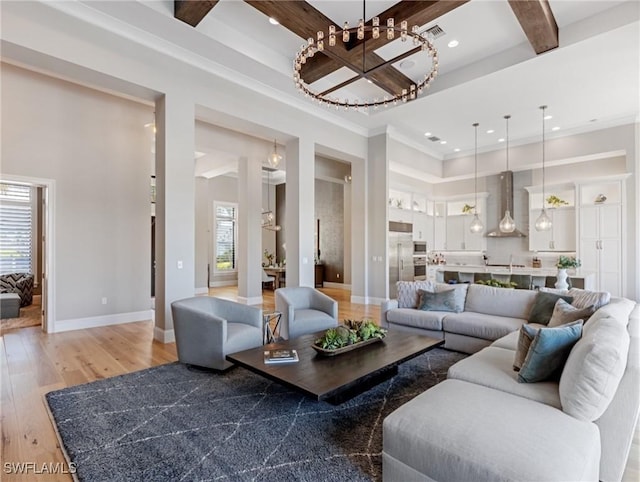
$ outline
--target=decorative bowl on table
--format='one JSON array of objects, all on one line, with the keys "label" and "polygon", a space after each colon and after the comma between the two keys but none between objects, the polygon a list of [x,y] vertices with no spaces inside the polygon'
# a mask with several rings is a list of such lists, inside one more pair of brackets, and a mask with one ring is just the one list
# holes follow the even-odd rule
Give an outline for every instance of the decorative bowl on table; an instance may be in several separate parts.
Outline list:
[{"label": "decorative bowl on table", "polygon": [[383,329],[378,326],[371,320],[345,320],[343,325],[327,330],[322,337],[315,340],[312,348],[322,355],[327,356],[332,356],[347,352],[374,343],[381,341],[386,336],[387,330]]}]

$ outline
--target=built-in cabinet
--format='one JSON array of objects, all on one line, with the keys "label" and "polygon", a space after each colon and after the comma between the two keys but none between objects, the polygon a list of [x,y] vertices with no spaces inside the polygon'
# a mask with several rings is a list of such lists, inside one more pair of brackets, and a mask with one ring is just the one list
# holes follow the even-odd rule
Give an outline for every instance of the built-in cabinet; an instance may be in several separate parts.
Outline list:
[{"label": "built-in cabinet", "polygon": [[[575,252],[577,247],[576,240],[576,226],[575,185],[563,185],[548,186],[545,192],[545,200],[544,204],[547,214],[552,222],[552,229],[548,231],[536,231],[535,223],[540,214],[543,203],[543,197],[540,185],[526,188],[529,192],[529,251],[554,252]],[[564,202],[555,206],[547,201],[551,195]]]},{"label": "built-in cabinet", "polygon": [[622,230],[623,224],[623,198],[624,187],[622,179],[609,182],[579,185],[579,250],[578,254],[582,263],[582,271],[595,273],[596,280],[596,289],[611,292],[612,296],[622,296],[623,246]]},{"label": "built-in cabinet", "polygon": [[[473,208],[470,212],[468,207],[472,207],[476,204],[473,196],[460,196],[444,200],[429,200],[425,195],[395,191],[390,191],[389,202],[389,221],[412,223],[413,227],[413,240],[426,242],[428,251],[481,251],[486,249],[485,233],[475,234],[470,233],[470,225],[473,219]],[[477,212],[482,221],[486,226],[485,211],[487,193],[481,193],[478,198]]]}]

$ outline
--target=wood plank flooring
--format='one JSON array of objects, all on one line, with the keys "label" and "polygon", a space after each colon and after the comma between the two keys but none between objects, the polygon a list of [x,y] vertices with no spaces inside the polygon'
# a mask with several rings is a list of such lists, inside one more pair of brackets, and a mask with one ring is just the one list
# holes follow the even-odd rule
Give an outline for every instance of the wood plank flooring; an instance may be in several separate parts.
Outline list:
[{"label": "wood plank flooring", "polygon": [[[32,469],[28,474],[8,474],[6,464],[33,463],[41,470],[44,463],[50,468],[68,469],[47,411],[43,397],[47,392],[175,361],[177,357],[175,344],[162,344],[153,340],[153,325],[151,321],[140,322],[47,335],[37,327],[10,330],[0,338],[0,422],[2,434],[0,453],[0,480],[5,481],[72,481],[71,475],[58,473],[35,475]],[[379,321],[379,306],[351,304],[349,291],[325,288],[321,290],[339,302],[339,319],[369,318]],[[640,481],[640,433],[637,429],[632,450],[623,482]],[[237,287],[210,289],[210,295],[237,300]],[[273,292],[265,289],[263,309],[272,311],[275,307]]]}]

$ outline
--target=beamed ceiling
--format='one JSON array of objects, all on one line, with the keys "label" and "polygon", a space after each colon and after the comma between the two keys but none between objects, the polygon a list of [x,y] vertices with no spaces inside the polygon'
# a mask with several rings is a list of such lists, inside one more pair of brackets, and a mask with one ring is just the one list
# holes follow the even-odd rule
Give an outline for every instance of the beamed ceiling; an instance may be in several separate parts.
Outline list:
[{"label": "beamed ceiling", "polygon": [[[374,52],[388,42],[382,34],[379,39],[359,40],[353,37],[347,44],[340,41],[309,59],[303,66],[301,75],[309,85],[345,67],[353,71],[356,75],[322,92],[328,94],[364,77],[391,95],[395,95],[415,83],[392,65],[416,52],[417,48],[386,60]],[[245,0],[245,2],[265,15],[275,19],[288,30],[302,38],[307,38],[310,32],[326,31],[328,26],[335,23],[321,12],[305,1],[299,0]],[[535,52],[539,54],[558,47],[558,27],[547,0],[509,0],[509,4]],[[409,25],[423,26],[468,2],[470,0],[438,0],[426,1],[402,0],[376,16],[380,17],[380,25],[385,25],[388,18],[407,21]],[[175,0],[175,17],[195,27],[215,5],[218,1],[193,1]],[[371,18],[365,22],[371,26]],[[335,25],[338,32],[341,26]]]}]

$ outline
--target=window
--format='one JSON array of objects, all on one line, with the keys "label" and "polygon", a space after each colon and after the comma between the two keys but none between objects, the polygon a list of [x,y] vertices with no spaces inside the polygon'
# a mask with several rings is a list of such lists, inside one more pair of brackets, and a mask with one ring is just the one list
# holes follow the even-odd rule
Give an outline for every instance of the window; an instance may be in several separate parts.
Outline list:
[{"label": "window", "polygon": [[29,186],[14,184],[0,183],[0,274],[24,272],[25,273],[32,273],[32,238],[33,234],[32,215],[32,190]]},{"label": "window", "polygon": [[236,263],[237,231],[236,227],[237,219],[237,204],[225,203],[218,203],[214,203],[215,219],[215,229],[214,233],[215,239],[215,270],[219,272],[231,272],[236,271]]}]

